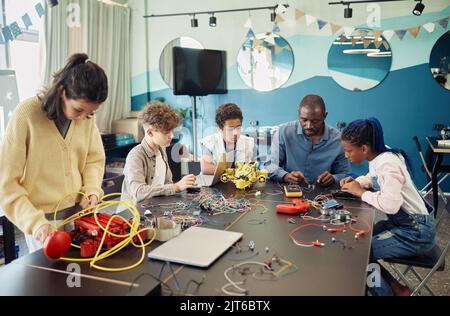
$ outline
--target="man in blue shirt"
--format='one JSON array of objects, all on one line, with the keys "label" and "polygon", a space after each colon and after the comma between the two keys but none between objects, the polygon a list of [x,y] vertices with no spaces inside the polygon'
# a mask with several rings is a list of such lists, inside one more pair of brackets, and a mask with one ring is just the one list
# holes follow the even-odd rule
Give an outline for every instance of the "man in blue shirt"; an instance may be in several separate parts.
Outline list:
[{"label": "man in blue shirt", "polygon": [[286,182],[293,184],[305,184],[316,183],[323,186],[328,186],[342,179],[351,169],[349,161],[346,159],[340,140],[340,132],[328,125],[324,122],[327,116],[325,105],[323,99],[317,95],[308,95],[303,98],[298,109],[299,117],[299,121],[290,122],[282,125],[274,135],[271,147],[270,161],[268,163],[268,169],[270,178],[275,181]]}]

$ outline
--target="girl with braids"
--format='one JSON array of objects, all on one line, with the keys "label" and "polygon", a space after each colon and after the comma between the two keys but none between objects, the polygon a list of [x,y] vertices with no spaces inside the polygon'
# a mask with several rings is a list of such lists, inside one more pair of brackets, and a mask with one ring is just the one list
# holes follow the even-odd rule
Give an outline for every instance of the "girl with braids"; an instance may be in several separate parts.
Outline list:
[{"label": "girl with braids", "polygon": [[[369,173],[365,176],[361,176],[355,179],[348,177],[341,180],[340,184],[343,191],[351,193],[386,214],[388,219],[377,223],[374,227],[371,249],[371,261],[387,258],[395,258],[419,256],[431,250],[435,244],[435,224],[432,207],[425,203],[415,187],[407,168],[408,158],[402,150],[388,148],[384,142],[383,131],[379,121],[375,118],[370,118],[366,120],[356,120],[350,123],[342,133],[341,140],[347,159],[354,163],[360,163],[366,160],[369,162]],[[381,265],[381,286],[369,289],[370,293],[374,295],[410,295],[411,291],[399,283]]]},{"label": "girl with braids", "polygon": [[69,193],[81,191],[88,197],[67,199],[61,204],[61,209],[71,207],[78,202],[82,208],[92,207],[96,204],[103,193],[101,187],[104,170],[105,156],[100,135],[93,114],[107,98],[108,90],[107,78],[102,68],[88,59],[87,54],[75,54],[70,57],[64,67],[55,74],[51,86],[38,95],[25,101],[18,106],[10,119],[0,153],[0,164],[2,168],[0,174],[0,203],[7,217],[23,232],[30,252],[40,249],[47,236],[53,231],[49,221],[56,203]]}]

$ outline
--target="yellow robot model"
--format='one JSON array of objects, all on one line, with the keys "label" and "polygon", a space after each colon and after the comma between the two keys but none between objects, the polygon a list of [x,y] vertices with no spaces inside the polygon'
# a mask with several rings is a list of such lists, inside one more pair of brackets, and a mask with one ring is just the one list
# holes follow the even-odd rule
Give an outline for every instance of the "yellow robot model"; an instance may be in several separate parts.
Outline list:
[{"label": "yellow robot model", "polygon": [[246,189],[251,187],[253,183],[257,182],[262,184],[266,182],[268,175],[268,170],[257,170],[258,162],[246,163],[242,163],[235,162],[236,168],[227,168],[225,172],[221,176],[221,181],[225,183],[231,180],[235,185],[237,189]]}]

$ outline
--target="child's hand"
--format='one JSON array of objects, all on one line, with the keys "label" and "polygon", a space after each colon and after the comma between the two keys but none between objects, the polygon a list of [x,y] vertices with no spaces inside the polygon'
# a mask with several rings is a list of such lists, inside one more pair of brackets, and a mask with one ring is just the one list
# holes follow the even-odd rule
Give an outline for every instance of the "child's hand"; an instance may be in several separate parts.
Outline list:
[{"label": "child's hand", "polygon": [[193,186],[196,180],[196,179],[195,175],[190,174],[185,176],[182,179],[176,183],[175,184],[175,190],[176,192],[180,192],[185,190],[188,188]]},{"label": "child's hand", "polygon": [[344,184],[343,185],[341,188],[342,191],[347,192],[355,196],[360,197],[361,197],[364,192],[366,192],[366,190],[365,189],[361,187],[360,183],[356,181],[352,181]]},{"label": "child's hand", "polygon": [[340,180],[340,185],[341,187],[345,184],[353,181],[355,180],[351,177],[347,177]]},{"label": "child's hand", "polygon": [[49,224],[42,224],[35,233],[33,237],[38,240],[43,245],[48,235],[50,235],[54,230],[54,228]]},{"label": "child's hand", "polygon": [[80,203],[79,202],[80,207],[84,210],[85,209],[89,209],[97,205],[98,203],[98,197],[95,195],[90,195],[89,198],[83,197]]}]

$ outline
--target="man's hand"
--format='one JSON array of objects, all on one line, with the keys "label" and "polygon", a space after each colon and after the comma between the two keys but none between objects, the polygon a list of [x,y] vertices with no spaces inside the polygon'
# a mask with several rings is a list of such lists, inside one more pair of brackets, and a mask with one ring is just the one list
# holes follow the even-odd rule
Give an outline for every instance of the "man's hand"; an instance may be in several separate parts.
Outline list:
[{"label": "man's hand", "polygon": [[329,171],[325,171],[320,175],[319,176],[316,181],[317,181],[318,184],[322,186],[328,186],[334,183],[334,181],[335,181],[333,176]]},{"label": "man's hand", "polygon": [[192,174],[184,176],[179,182],[175,183],[175,190],[176,192],[180,192],[185,190],[188,188],[193,186],[196,180],[196,179],[195,175]]},{"label": "man's hand", "polygon": [[351,177],[347,177],[340,180],[340,185],[341,187],[345,184],[353,181],[355,180]]},{"label": "man's hand", "polygon": [[90,195],[88,198],[84,197],[82,199],[79,204],[82,209],[90,209],[98,204],[98,197],[95,195]]},{"label": "man's hand", "polygon": [[292,171],[284,176],[283,178],[283,182],[286,182],[290,184],[300,184],[304,183],[305,184],[309,184],[308,180],[306,178],[302,172],[298,171]]},{"label": "man's hand", "polygon": [[342,191],[347,192],[353,195],[361,198],[361,197],[366,190],[365,189],[361,187],[360,183],[356,181],[352,181],[344,184],[343,185],[341,189]]}]

